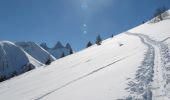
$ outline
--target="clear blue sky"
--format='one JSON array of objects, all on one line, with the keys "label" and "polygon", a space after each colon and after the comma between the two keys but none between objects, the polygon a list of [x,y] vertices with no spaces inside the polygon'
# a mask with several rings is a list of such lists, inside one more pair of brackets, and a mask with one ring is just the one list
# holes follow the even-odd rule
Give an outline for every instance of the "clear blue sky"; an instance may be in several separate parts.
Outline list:
[{"label": "clear blue sky", "polygon": [[[68,42],[72,45],[73,49],[77,51],[85,47],[86,43],[90,40],[94,42],[95,38],[99,34],[104,38],[108,37],[112,34],[117,34],[130,28],[134,27],[149,19],[152,17],[155,10],[156,9],[163,6],[170,8],[170,0],[0,0],[0,40],[7,40],[15,42],[16,41],[33,41],[37,43],[46,42],[49,46],[53,46],[57,41],[61,41],[64,44]],[[88,31],[85,35],[83,31]]]}]

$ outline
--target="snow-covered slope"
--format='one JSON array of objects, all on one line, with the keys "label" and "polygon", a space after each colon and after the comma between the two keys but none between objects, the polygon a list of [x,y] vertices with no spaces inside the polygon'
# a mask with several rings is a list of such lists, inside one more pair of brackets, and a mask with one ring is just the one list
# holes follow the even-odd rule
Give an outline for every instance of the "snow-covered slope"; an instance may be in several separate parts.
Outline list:
[{"label": "snow-covered slope", "polygon": [[17,75],[32,69],[36,67],[37,65],[37,67],[43,65],[34,59],[29,55],[21,49],[14,44],[8,41],[1,41],[0,44],[0,75],[2,79],[2,77],[5,78],[9,78],[15,75]]},{"label": "snow-covered slope", "polygon": [[103,41],[100,46],[94,45],[90,47],[79,52],[61,59],[57,60],[47,67],[42,67],[19,76],[12,79],[4,82],[0,84],[0,99],[5,100],[71,100],[134,100],[170,100],[170,46],[169,38],[170,36],[170,19],[166,19],[156,23],[146,23],[141,25],[126,32],[120,34],[112,38]]},{"label": "snow-covered slope", "polygon": [[55,57],[54,57],[49,53],[37,44],[33,42],[16,42],[15,44],[21,47],[22,48],[29,54],[33,57],[40,62],[44,64],[46,64],[46,61],[47,63],[49,59],[51,62],[55,60]]}]

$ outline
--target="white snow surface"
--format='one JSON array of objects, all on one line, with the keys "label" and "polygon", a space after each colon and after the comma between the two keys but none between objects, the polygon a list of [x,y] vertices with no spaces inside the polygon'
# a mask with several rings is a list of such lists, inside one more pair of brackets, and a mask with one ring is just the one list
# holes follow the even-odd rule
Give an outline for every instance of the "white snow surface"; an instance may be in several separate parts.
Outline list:
[{"label": "white snow surface", "polygon": [[0,100],[119,100],[170,100],[170,43],[169,39],[170,35],[170,19],[166,19],[156,23],[146,23],[132,29],[126,32],[120,34],[112,38],[103,41],[100,46],[94,45],[88,48],[76,53],[53,62],[49,66],[45,67],[41,67],[1,83],[0,84]]}]

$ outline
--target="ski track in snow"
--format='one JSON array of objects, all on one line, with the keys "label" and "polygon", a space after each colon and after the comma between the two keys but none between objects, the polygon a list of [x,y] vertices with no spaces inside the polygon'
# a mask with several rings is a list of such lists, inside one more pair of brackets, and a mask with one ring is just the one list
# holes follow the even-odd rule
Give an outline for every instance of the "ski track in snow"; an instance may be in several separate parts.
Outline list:
[{"label": "ski track in snow", "polygon": [[[128,97],[126,97],[126,100],[153,100],[169,100],[170,98],[170,92],[169,94],[170,88],[170,52],[167,45],[161,41],[157,41],[153,40],[147,36],[142,34],[132,33],[127,32],[126,34],[136,36],[140,38],[142,43],[144,43],[148,48],[145,54],[144,60],[143,61],[136,72],[136,74],[135,79],[130,79],[132,80],[128,83],[128,87],[126,88],[130,93]],[[166,40],[165,38],[164,40]]]},{"label": "ski track in snow", "polygon": [[89,73],[79,77],[61,86],[43,95],[35,99],[35,100],[39,100],[53,93],[54,92],[55,92],[67,86],[76,82],[89,76],[96,73],[97,72],[111,66],[112,65],[118,62],[123,60],[128,57],[129,56],[122,58],[113,62],[102,67],[92,71]]},{"label": "ski track in snow", "polygon": [[[136,36],[141,39],[141,42],[146,45],[148,49],[147,50],[145,54],[144,59],[136,72],[135,78],[130,80],[128,83],[128,87],[125,89],[130,93],[129,96],[125,97],[126,100],[169,100],[170,98],[170,93],[167,91],[170,91],[170,52],[167,45],[164,43],[163,42],[168,39],[169,39],[169,37],[165,39],[162,41],[157,41],[153,40],[146,35],[134,33],[130,33],[128,32],[125,34]],[[110,66],[115,63],[120,61],[126,58],[125,56],[124,58],[120,59],[100,68],[99,68],[88,73],[75,79],[70,81],[63,85],[53,90],[52,90],[37,98],[34,100],[39,100],[61,89],[76,82],[89,76],[97,72]]]},{"label": "ski track in snow", "polygon": [[170,39],[170,37],[168,37],[164,39],[160,42],[163,42],[169,39]]}]

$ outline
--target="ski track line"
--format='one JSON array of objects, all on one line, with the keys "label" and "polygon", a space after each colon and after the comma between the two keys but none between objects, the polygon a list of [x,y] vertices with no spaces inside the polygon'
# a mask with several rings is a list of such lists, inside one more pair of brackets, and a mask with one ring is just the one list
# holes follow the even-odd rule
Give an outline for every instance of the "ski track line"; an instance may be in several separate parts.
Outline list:
[{"label": "ski track line", "polygon": [[155,47],[155,55],[156,53],[155,58],[155,62],[154,71],[154,75],[153,80],[156,80],[152,82],[152,95],[153,93],[152,98],[154,100],[161,100],[159,99],[164,100],[166,99],[164,99],[165,93],[165,92],[163,88],[164,88],[164,87],[161,81],[163,80],[162,74],[163,76],[162,70],[161,59],[160,55],[160,51],[158,47]]},{"label": "ski track line", "polygon": [[170,37],[168,37],[164,39],[160,42],[164,42],[169,39],[170,39]]},{"label": "ski track line", "polygon": [[151,100],[152,98],[152,92],[150,86],[153,79],[153,75],[154,71],[153,69],[154,65],[155,54],[155,50],[153,46],[149,43],[148,42],[145,38],[138,34],[132,33],[126,33],[127,35],[131,35],[139,37],[142,43],[146,45],[148,49],[147,50],[145,54],[144,59],[141,65],[139,66],[137,72],[136,70],[136,74],[135,79],[134,79],[128,83],[128,88],[127,86],[126,90],[129,90],[130,93],[128,97],[125,98],[128,100]]},{"label": "ski track line", "polygon": [[[170,93],[169,95],[170,87],[170,70],[167,69],[170,69],[170,54],[169,49],[167,45],[163,43],[165,41],[156,41],[149,38],[149,36],[141,34],[133,33],[129,33],[129,32],[126,34],[131,35],[138,36],[145,45],[147,45],[148,49],[145,55],[144,61],[143,62],[141,66],[139,66],[139,68],[136,73],[136,79],[133,79],[137,82],[131,81],[129,82],[128,86],[130,87],[126,88],[131,92],[129,96],[129,97],[125,98],[129,100],[133,99],[152,100],[152,99],[154,100],[158,99],[159,100],[169,100],[170,98]],[[144,76],[144,78],[150,79],[149,83],[145,84],[144,79],[141,79],[139,78],[146,74],[150,75],[152,77],[146,77]],[[149,60],[147,57],[151,55],[155,55],[153,57],[149,57]],[[146,67],[145,64],[147,61],[148,65]],[[142,87],[140,87],[140,85],[145,86],[144,88]],[[147,67],[151,67],[149,71]],[[165,39],[164,40],[170,39],[169,38],[169,37]],[[150,86],[152,85],[156,86],[157,87]],[[153,52],[148,52],[149,50]],[[155,81],[153,80],[154,78],[155,80]],[[142,92],[141,90],[142,88]]]},{"label": "ski track line", "polygon": [[97,72],[110,66],[120,61],[125,59],[127,57],[123,57],[125,58],[122,58],[113,62],[102,67],[92,71],[89,73],[79,77],[61,86],[47,93],[46,93],[43,95],[33,100],[39,100],[53,93],[54,92],[55,92],[67,86],[76,82],[89,76],[96,73]]},{"label": "ski track line", "polygon": [[156,94],[152,94],[156,97],[151,98],[154,100],[170,100],[170,70],[167,69],[170,69],[170,52],[167,44],[163,43],[165,41],[156,41],[149,38],[149,36],[143,35],[144,37],[148,39],[150,43],[151,43],[155,46],[155,50],[157,55],[157,59],[155,59],[156,64],[157,64],[158,61],[159,65],[156,65],[155,66],[155,71],[156,69],[155,76],[157,80],[158,81],[152,84],[157,84],[158,88],[154,90],[153,88],[152,90],[153,92],[156,91]]}]

